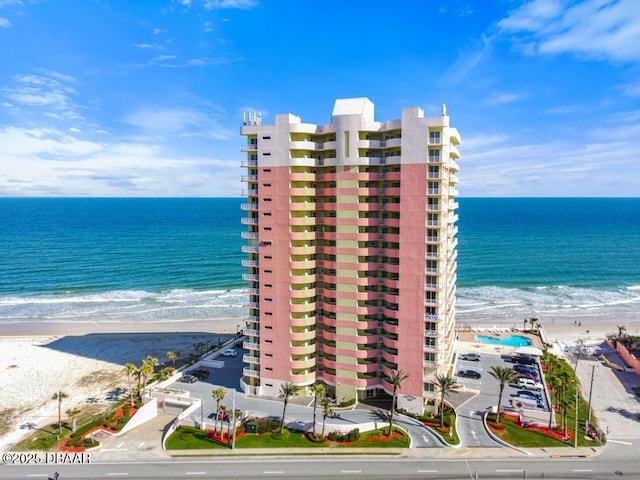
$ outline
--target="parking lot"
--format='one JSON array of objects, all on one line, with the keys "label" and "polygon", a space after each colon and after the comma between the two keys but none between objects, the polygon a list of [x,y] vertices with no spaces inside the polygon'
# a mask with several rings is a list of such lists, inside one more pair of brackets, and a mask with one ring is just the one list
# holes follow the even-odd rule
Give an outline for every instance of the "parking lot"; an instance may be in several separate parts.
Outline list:
[{"label": "parking lot", "polygon": [[[499,366],[513,368],[520,364],[515,362],[512,354],[500,350],[489,353],[486,348],[482,352],[465,350],[459,354],[455,367],[456,378],[458,383],[464,386],[465,390],[477,392],[476,396],[472,398],[461,407],[460,414],[476,417],[490,408],[495,408],[499,394],[499,381],[489,373],[492,367]],[[521,387],[516,384],[510,384],[505,387],[502,399],[502,411],[528,414],[528,409],[536,413],[530,415],[541,421],[548,417],[549,407],[549,399],[545,389],[537,390]],[[530,365],[524,365],[531,368],[532,376],[537,377],[539,382],[543,382],[539,363],[535,361]],[[455,403],[453,395],[448,399]],[[479,379],[475,374],[479,374]]]}]

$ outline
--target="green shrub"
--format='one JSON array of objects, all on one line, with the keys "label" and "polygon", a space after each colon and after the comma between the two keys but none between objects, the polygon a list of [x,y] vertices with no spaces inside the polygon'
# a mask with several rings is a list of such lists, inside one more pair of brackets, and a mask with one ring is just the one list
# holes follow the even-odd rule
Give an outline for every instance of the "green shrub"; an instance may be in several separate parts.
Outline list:
[{"label": "green shrub", "polygon": [[352,430],[347,434],[347,441],[352,442],[354,442],[360,439],[360,432],[358,428],[356,428]]}]

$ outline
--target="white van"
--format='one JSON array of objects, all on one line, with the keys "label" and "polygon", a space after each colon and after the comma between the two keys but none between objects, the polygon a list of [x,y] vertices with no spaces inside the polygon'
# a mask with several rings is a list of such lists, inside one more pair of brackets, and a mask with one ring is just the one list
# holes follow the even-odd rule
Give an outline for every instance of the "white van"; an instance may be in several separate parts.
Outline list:
[{"label": "white van", "polygon": [[543,388],[542,384],[532,379],[523,377],[519,377],[517,381],[517,386],[521,388],[533,390],[542,390]]}]

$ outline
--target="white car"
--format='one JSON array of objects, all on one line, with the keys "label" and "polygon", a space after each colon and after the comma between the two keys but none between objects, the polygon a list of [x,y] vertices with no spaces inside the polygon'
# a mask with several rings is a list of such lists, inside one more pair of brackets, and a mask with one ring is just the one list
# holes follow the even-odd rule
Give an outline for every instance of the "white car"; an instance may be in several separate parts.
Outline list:
[{"label": "white car", "polygon": [[237,351],[234,349],[226,349],[222,351],[221,354],[224,357],[234,357],[237,355]]}]

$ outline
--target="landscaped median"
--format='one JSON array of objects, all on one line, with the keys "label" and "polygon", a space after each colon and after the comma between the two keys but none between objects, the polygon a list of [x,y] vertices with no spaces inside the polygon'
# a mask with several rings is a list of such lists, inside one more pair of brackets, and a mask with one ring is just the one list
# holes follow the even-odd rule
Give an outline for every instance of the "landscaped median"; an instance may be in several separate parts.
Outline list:
[{"label": "landscaped median", "polygon": [[[317,436],[314,438],[310,432],[300,432],[285,428],[281,434],[279,429],[247,433],[245,428],[239,428],[235,442],[235,449],[303,448],[408,448],[410,443],[408,434],[395,426],[391,436],[386,435],[388,429],[380,429],[367,432],[360,432],[356,429],[344,435],[330,435],[326,437]],[[166,450],[197,450],[230,449],[228,437],[221,438],[211,432],[203,431],[197,428],[188,426],[180,426],[166,441]]]}]

